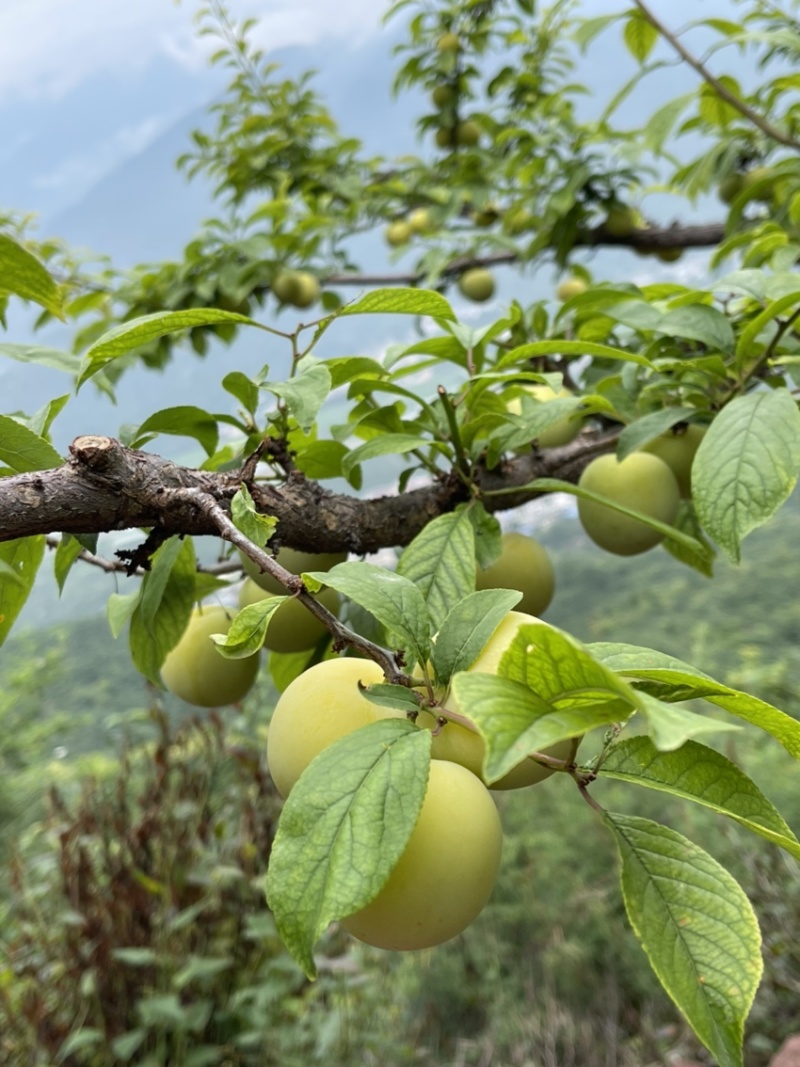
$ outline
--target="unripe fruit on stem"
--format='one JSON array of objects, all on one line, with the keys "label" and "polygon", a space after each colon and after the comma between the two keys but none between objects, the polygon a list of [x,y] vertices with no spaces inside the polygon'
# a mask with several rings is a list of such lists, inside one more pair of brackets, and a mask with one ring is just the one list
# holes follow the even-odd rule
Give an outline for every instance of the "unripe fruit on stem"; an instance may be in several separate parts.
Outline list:
[{"label": "unripe fruit on stem", "polygon": [[727,204],[731,204],[744,187],[745,178],[742,172],[736,171],[723,178],[718,187],[718,194],[720,199]]},{"label": "unripe fruit on stem", "polygon": [[[465,767],[482,780],[485,744],[479,733],[455,721],[447,721],[434,736],[432,742],[433,759],[451,760]],[[534,617],[518,611],[512,611],[506,615],[468,671],[496,674],[501,658],[512,643],[521,626],[540,621]],[[490,788],[494,790],[516,789],[539,783],[556,771],[527,757],[499,780],[491,784]],[[579,745],[579,739],[567,739],[542,750],[544,755],[571,762]],[[417,723],[420,727],[435,730],[437,726],[436,709],[419,713]],[[444,700],[444,708],[469,718],[469,708],[461,707],[452,693],[447,693]]]},{"label": "unripe fruit on stem", "polygon": [[429,211],[423,207],[412,210],[409,214],[406,221],[412,233],[422,235],[428,233],[435,227]]},{"label": "unripe fruit on stem", "polygon": [[305,271],[288,271],[280,274],[273,280],[271,287],[274,294],[282,303],[302,308],[306,308],[315,302],[319,298],[320,290],[319,282],[315,276]]},{"label": "unripe fruit on stem", "polygon": [[453,147],[456,142],[455,131],[449,127],[441,127],[436,130],[435,137],[435,142],[438,147],[443,149]]},{"label": "unripe fruit on stem", "polygon": [[[329,633],[324,624],[313,615],[305,605],[294,597],[283,603],[272,616],[268,624],[264,645],[269,650],[281,653],[297,652],[313,648]],[[275,595],[260,588],[253,580],[248,578],[243,585],[239,597],[240,609]],[[341,607],[340,595],[333,589],[325,588],[313,596],[337,618]]]},{"label": "unripe fruit on stem", "polygon": [[366,686],[384,681],[383,672],[374,661],[352,658],[339,658],[324,661],[311,667],[293,680],[280,696],[269,724],[267,738],[267,758],[270,774],[279,793],[285,798],[302,773],[315,756],[333,742],[360,727],[387,717],[404,717],[402,712],[396,712],[372,703],[359,692],[359,682]]},{"label": "unripe fruit on stem", "polygon": [[453,32],[448,32],[439,37],[436,46],[439,52],[454,52],[459,50],[460,46],[460,41],[458,35]]},{"label": "unripe fruit on stem", "polygon": [[456,91],[455,87],[449,84],[442,84],[435,87],[432,93],[431,98],[434,105],[440,109],[446,106],[456,98]]},{"label": "unripe fruit on stem", "polygon": [[641,214],[635,209],[623,204],[614,204],[609,210],[604,224],[605,228],[610,235],[622,238],[630,235],[638,229],[643,228],[643,220]]},{"label": "unripe fruit on stem", "polygon": [[408,243],[412,234],[412,229],[407,221],[398,220],[389,224],[385,231],[385,238],[388,244],[393,247],[398,247]]},{"label": "unripe fruit on stem", "polygon": [[774,182],[765,181],[773,175],[772,169],[767,166],[760,166],[746,172],[743,176],[743,189],[749,189],[762,182],[765,183],[759,192],[753,199],[767,203],[771,201],[773,192]]},{"label": "unripe fruit on stem", "polygon": [[569,277],[561,282],[556,289],[556,296],[559,301],[565,302],[573,297],[581,295],[586,292],[588,287],[586,282],[582,279],[577,277]]},{"label": "unripe fruit on stem", "polygon": [[[666,524],[672,524],[677,516],[680,500],[678,483],[668,465],[656,456],[645,452],[636,452],[629,455],[620,463],[614,454],[602,455],[591,461],[580,477],[579,486],[607,497],[622,505],[641,512]],[[601,548],[618,555],[634,555],[646,551],[662,541],[664,535],[655,529],[599,503],[578,498],[578,515],[585,532]]]},{"label": "unripe fruit on stem", "polygon": [[664,249],[660,249],[655,253],[657,258],[663,262],[670,263],[678,261],[682,257],[684,249],[677,247],[676,248]]},{"label": "unripe fruit on stem", "polygon": [[550,558],[544,547],[537,541],[521,533],[511,532],[503,534],[501,554],[497,561],[485,569],[478,568],[476,578],[476,590],[497,588],[516,589],[523,594],[522,599],[516,607],[517,611],[536,616],[544,612],[552,600],[555,583],[555,576]]},{"label": "unripe fruit on stem", "polygon": [[[537,439],[538,446],[543,449],[557,447],[572,442],[579,432],[581,427],[581,419],[578,415],[559,419],[544,429],[539,435]],[[570,391],[563,388],[556,393],[550,386],[542,383],[527,386],[523,386],[523,391],[542,404],[557,398],[566,398],[572,396]],[[518,395],[508,400],[507,409],[511,414],[518,415],[522,414],[522,401]],[[519,450],[521,453],[528,450]]]},{"label": "unripe fruit on stem", "polygon": [[456,131],[456,144],[468,147],[473,147],[477,145],[480,139],[481,130],[477,123],[471,120],[466,120],[457,124]]},{"label": "unripe fruit on stem", "polygon": [[685,498],[691,498],[691,470],[694,457],[705,434],[707,428],[694,424],[688,424],[671,430],[643,446],[642,451],[657,456],[667,464],[676,478],[681,496]]},{"label": "unripe fruit on stem", "polygon": [[[296,575],[312,571],[328,571],[337,564],[347,560],[347,553],[309,553],[282,546],[275,555],[275,560],[287,570]],[[261,588],[276,595],[284,595],[288,592],[283,585],[266,572],[262,572],[252,560],[240,552],[240,557],[244,571]]]},{"label": "unripe fruit on stem", "polygon": [[494,802],[482,783],[466,769],[452,762],[432,760],[427,790],[417,823],[404,851],[385,885],[371,903],[342,922],[343,927],[360,940],[379,948],[401,950],[421,949],[441,944],[463,932],[477,917],[489,899],[499,870],[502,847],[502,828]]},{"label": "unripe fruit on stem", "polygon": [[234,613],[219,605],[205,605],[194,610],[185,631],[177,644],[167,655],[161,669],[161,678],[167,690],[189,703],[204,707],[217,707],[239,702],[248,692],[254,683],[259,668],[259,653],[243,659],[224,659],[211,639],[212,634],[228,632]]},{"label": "unripe fruit on stem", "polygon": [[500,217],[498,210],[493,205],[487,205],[482,209],[474,212],[472,218],[474,225],[481,228],[487,228],[493,225]]},{"label": "unripe fruit on stem", "polygon": [[483,302],[490,299],[494,293],[495,287],[494,278],[490,271],[482,268],[473,268],[463,273],[459,278],[458,287],[462,294],[469,299],[476,302]]}]

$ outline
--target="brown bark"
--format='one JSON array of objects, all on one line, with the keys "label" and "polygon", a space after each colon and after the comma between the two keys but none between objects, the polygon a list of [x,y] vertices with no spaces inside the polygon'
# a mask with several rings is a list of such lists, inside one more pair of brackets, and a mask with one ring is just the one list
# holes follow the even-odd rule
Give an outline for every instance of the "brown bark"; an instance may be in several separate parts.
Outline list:
[{"label": "brown bark", "polygon": [[[37,534],[63,533],[88,534],[142,527],[154,529],[166,536],[175,533],[218,536],[220,530],[186,490],[195,490],[227,507],[241,483],[242,471],[213,473],[182,467],[153,453],[131,450],[109,437],[83,436],[72,442],[69,461],[58,468],[0,478],[0,542]],[[280,488],[257,482],[249,486],[259,511],[276,516],[280,525],[274,542],[309,551],[345,551],[360,554],[409,543],[432,518],[452,510],[470,497],[467,488],[454,474],[444,476],[439,482],[401,494],[368,499],[333,493],[293,471]],[[589,459],[612,448],[617,434],[586,430],[569,445],[510,459],[491,471],[478,467],[473,482],[489,512],[514,508],[540,494],[520,488],[538,477],[556,477],[575,483]],[[497,496],[483,494],[517,488],[521,491]]]}]

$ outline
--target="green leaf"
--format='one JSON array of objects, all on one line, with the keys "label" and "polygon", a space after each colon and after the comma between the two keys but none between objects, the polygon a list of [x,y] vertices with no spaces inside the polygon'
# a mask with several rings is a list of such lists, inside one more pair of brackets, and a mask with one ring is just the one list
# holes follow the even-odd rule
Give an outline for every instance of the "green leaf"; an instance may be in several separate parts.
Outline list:
[{"label": "green leaf", "polygon": [[675,752],[659,752],[648,737],[633,737],[620,742],[611,748],[602,764],[600,774],[671,794],[697,803],[733,819],[745,828],[773,843],[800,859],[800,842],[774,806],[744,772],[720,753],[694,741],[688,741]]},{"label": "green leaf", "polygon": [[631,712],[636,704],[636,694],[629,685],[593,657],[591,653],[573,637],[546,623],[532,622],[520,626],[512,642],[501,658],[498,668],[498,675],[527,685],[550,703],[563,707],[591,706],[600,702],[614,702],[620,699],[629,704]]},{"label": "green leaf", "polygon": [[0,291],[14,294],[26,300],[30,300],[44,307],[57,318],[64,320],[63,305],[63,293],[42,263],[31,253],[7,234],[0,234]]},{"label": "green leaf", "polygon": [[153,949],[145,947],[122,947],[111,950],[111,957],[130,966],[152,966],[158,961],[158,957],[156,953]]},{"label": "green leaf", "polygon": [[708,733],[732,731],[741,730],[739,726],[702,715],[663,701],[652,695],[645,692],[637,692],[637,704],[647,719],[650,738],[659,751],[671,752],[681,747],[688,739]]},{"label": "green leaf", "polygon": [[623,29],[623,38],[628,49],[632,55],[638,62],[643,63],[652,50],[658,39],[658,32],[652,24],[638,11],[634,11],[628,18]]},{"label": "green leaf", "polygon": [[390,709],[407,713],[419,711],[419,704],[409,688],[401,685],[379,683],[368,686],[363,690],[364,694],[371,702]]},{"label": "green leaf", "polygon": [[692,492],[698,518],[709,535],[734,562],[739,562],[741,543],[746,535],[767,521],[787,499],[797,482],[800,465],[800,413],[788,390],[780,389],[774,391],[758,390],[735,399],[722,410],[708,429],[696,453],[692,468]]},{"label": "green leaf", "polygon": [[447,615],[461,600],[475,589],[476,574],[474,529],[466,508],[460,508],[455,511],[438,517],[429,522],[404,550],[398,562],[397,573],[407,578],[415,584],[425,598],[433,627],[438,630]]},{"label": "green leaf", "polygon": [[[160,669],[167,654],[179,641],[188,623],[195,599],[195,555],[191,538],[186,537],[181,542],[160,595],[156,594],[158,603],[152,616],[145,617],[141,605],[145,598],[148,584],[153,577],[153,572],[148,572],[143,579],[141,597],[131,616],[129,639],[132,660],[139,671],[155,685],[161,686]],[[159,554],[165,551],[172,554],[171,539],[158,549],[153,558],[153,570],[157,567]],[[161,582],[160,570],[154,582],[157,587]]]},{"label": "green leaf", "polygon": [[64,461],[58,452],[44,439],[25,426],[5,415],[0,415],[0,461],[17,473],[56,468],[62,465]]},{"label": "green leaf", "polygon": [[[0,563],[5,565],[0,572],[0,645],[3,644],[27,599],[33,586],[37,571],[42,561],[45,550],[45,536],[39,535],[0,543]],[[13,577],[9,575],[6,568],[10,568],[14,573]]]},{"label": "green leaf", "polygon": [[628,917],[659,980],[699,1038],[718,1060],[720,1067],[743,1067],[742,1047],[744,1027],[763,969],[758,923],[748,899],[728,872],[702,849],[671,829],[638,817],[608,813],[605,820],[616,836],[622,863],[622,888]]},{"label": "green leaf", "polygon": [[77,354],[36,345],[28,345],[4,343],[0,345],[0,357],[4,356],[25,363],[32,363],[71,374],[77,374],[81,360]]},{"label": "green leaf", "polygon": [[56,1058],[56,1062],[61,1063],[69,1056],[84,1050],[97,1047],[105,1042],[105,1036],[103,1031],[97,1028],[84,1026],[71,1034],[60,1046]]},{"label": "green leaf", "polygon": [[661,320],[657,328],[658,332],[674,337],[685,338],[700,341],[714,351],[719,350],[728,353],[733,353],[735,342],[733,328],[724,314],[717,309],[703,304],[692,305],[676,308],[666,313]]},{"label": "green leaf", "polygon": [[115,593],[110,595],[106,607],[106,614],[110,630],[114,639],[118,638],[125,625],[131,618],[139,602],[141,594],[141,587],[131,594],[119,594]]},{"label": "green leaf", "polygon": [[647,648],[619,643],[595,643],[587,646],[589,652],[612,670],[637,682],[637,689],[643,689],[662,700],[679,701],[703,698],[774,736],[794,758],[800,760],[800,722],[761,699],[723,685],[704,673],[674,658]]},{"label": "green leaf", "polygon": [[501,778],[527,757],[565,739],[580,736],[591,729],[624,719],[630,712],[630,707],[622,702],[597,702],[596,706],[584,706],[558,709],[522,682],[487,673],[466,671],[455,675],[452,680],[452,690],[460,708],[469,708],[469,719],[474,723],[485,742],[484,777],[490,783]]},{"label": "green leaf", "polygon": [[635,519],[659,531],[666,537],[671,539],[685,547],[688,551],[701,556],[706,554],[702,543],[671,526],[601,495],[574,484],[551,478],[539,478],[515,490],[539,490],[547,492],[564,492],[596,502]]},{"label": "green leaf", "polygon": [[190,405],[183,405],[163,409],[148,417],[139,427],[130,443],[130,447],[135,448],[151,434],[165,434],[191,437],[197,440],[208,455],[212,455],[217,447],[219,432],[217,421],[210,413],[198,407]]},{"label": "green leaf", "polygon": [[316,756],[297,781],[284,805],[272,850],[266,885],[268,902],[282,938],[309,978],[316,975],[312,947],[329,923],[362,909],[378,894],[405,849],[419,815],[427,788],[431,734],[397,718],[377,721],[339,739]]},{"label": "green leaf", "polygon": [[456,316],[446,298],[434,291],[411,288],[396,287],[371,290],[359,299],[342,307],[339,316],[373,313],[389,314],[387,313],[409,314],[447,320],[455,320]]},{"label": "green leaf", "polygon": [[54,572],[59,590],[59,596],[63,591],[63,586],[74,562],[83,550],[81,544],[68,533],[61,537],[55,553],[54,564]]},{"label": "green leaf", "polygon": [[430,654],[431,623],[423,596],[415,584],[402,575],[368,563],[340,563],[327,572],[308,572],[310,577],[337,590],[372,614],[388,631],[392,641],[396,641],[420,663],[426,663]]},{"label": "green leaf", "polygon": [[234,524],[254,545],[263,549],[271,538],[277,525],[278,519],[258,512],[249,490],[243,483],[233,497],[231,503],[231,517]]},{"label": "green leaf", "polygon": [[348,448],[342,442],[325,440],[309,442],[298,449],[295,458],[295,463],[298,469],[310,479],[319,480],[343,476],[344,459],[348,454]]},{"label": "green leaf", "polygon": [[283,383],[265,383],[263,387],[284,400],[291,414],[305,433],[309,432],[315,421],[322,405],[331,391],[331,375],[326,365],[306,356],[298,365],[299,374]]},{"label": "green leaf", "polygon": [[292,653],[279,653],[271,650],[268,657],[267,664],[271,680],[277,691],[281,694],[294,679],[304,672],[317,654],[315,647]]},{"label": "green leaf", "polygon": [[697,518],[692,501],[681,499],[674,524],[675,528],[690,537],[703,547],[702,554],[670,538],[663,540],[662,547],[679,561],[694,568],[708,578],[713,578],[713,567],[716,556],[715,549],[705,536]]},{"label": "green leaf", "polygon": [[617,457],[620,462],[630,454],[639,450],[645,445],[663,434],[672,427],[678,423],[686,420],[696,413],[693,408],[666,408],[653,412],[638,419],[624,428],[620,435],[616,451]]},{"label": "green leaf", "polygon": [[344,458],[342,462],[342,471],[347,478],[354,468],[367,460],[393,454],[403,454],[418,449],[427,449],[436,443],[432,440],[414,435],[399,433],[382,433],[350,451]]},{"label": "green leaf", "polygon": [[249,414],[254,415],[258,407],[259,397],[259,389],[256,383],[240,371],[234,371],[227,374],[222,380],[222,387],[239,401]]},{"label": "green leaf", "polygon": [[[789,309],[793,309],[800,304],[800,290],[794,288],[791,292],[787,293],[770,303],[765,309],[752,319],[740,333],[736,347],[736,364],[738,369],[743,368],[753,357],[752,347],[756,342],[763,329],[780,314]],[[797,285],[797,275],[792,275],[794,287]],[[738,272],[738,274],[748,274],[752,272]]]},{"label": "green leaf", "polygon": [[151,628],[154,624],[156,615],[161,605],[172,569],[182,549],[182,541],[177,534],[165,541],[153,557],[151,567],[141,588],[141,595],[139,601],[139,607],[143,624]]},{"label": "green leaf", "polygon": [[443,621],[433,648],[433,662],[437,684],[441,686],[447,685],[454,673],[468,669],[478,656],[499,624],[521,599],[521,593],[515,590],[487,589],[473,592],[454,605]]},{"label": "green leaf", "polygon": [[236,614],[226,634],[212,634],[211,636],[220,654],[227,659],[237,659],[249,657],[259,650],[263,645],[270,620],[282,603],[288,599],[286,596],[271,596],[245,607]]},{"label": "green leaf", "polygon": [[78,388],[102,367],[114,360],[163,336],[200,326],[228,323],[250,324],[256,327],[260,324],[246,316],[213,308],[158,312],[131,320],[113,328],[104,334],[88,348],[84,355],[77,384]]},{"label": "green leaf", "polygon": [[488,513],[482,503],[478,502],[468,508],[467,512],[473,527],[475,539],[475,553],[477,566],[486,569],[499,559],[502,549],[502,529],[499,522],[494,515]]},{"label": "green leaf", "polygon": [[612,360],[628,362],[652,368],[651,362],[645,357],[636,353],[589,341],[548,340],[528,343],[510,351],[497,364],[498,369],[514,364],[520,363],[539,356],[556,355],[569,355],[583,357],[590,355]]},{"label": "green leaf", "polygon": [[115,1038],[111,1043],[110,1047],[114,1055],[125,1061],[130,1060],[142,1044],[147,1036],[147,1031],[142,1028],[128,1031]]}]

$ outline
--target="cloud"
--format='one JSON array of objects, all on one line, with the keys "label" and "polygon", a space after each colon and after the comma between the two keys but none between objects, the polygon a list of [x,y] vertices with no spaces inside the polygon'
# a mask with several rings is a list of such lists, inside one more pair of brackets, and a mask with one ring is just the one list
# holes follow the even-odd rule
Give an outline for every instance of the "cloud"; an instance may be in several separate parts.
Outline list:
[{"label": "cloud", "polygon": [[65,188],[72,190],[89,188],[118,165],[121,160],[136,155],[145,148],[171,123],[172,117],[168,115],[152,116],[137,124],[116,130],[113,135],[92,146],[90,152],[71,154],[62,159],[52,171],[34,176],[32,182],[33,188],[44,190],[59,190]]},{"label": "cloud", "polygon": [[[142,68],[160,54],[191,70],[203,67],[212,41],[195,36],[193,3],[170,4],[162,0],[140,0],[126,5],[118,0],[2,0],[0,7],[0,102],[7,98],[58,99],[90,77],[104,72],[121,73]],[[295,44],[311,44],[330,37],[358,45],[380,29],[380,6],[372,0],[341,0],[333,6],[326,0],[234,0],[231,5],[235,17],[253,16],[260,19],[256,42],[267,51]]]}]

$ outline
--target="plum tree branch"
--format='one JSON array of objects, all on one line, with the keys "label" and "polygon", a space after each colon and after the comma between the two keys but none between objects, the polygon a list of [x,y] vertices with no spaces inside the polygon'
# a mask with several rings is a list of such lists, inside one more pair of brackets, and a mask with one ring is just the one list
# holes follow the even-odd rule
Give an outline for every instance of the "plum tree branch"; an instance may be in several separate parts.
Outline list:
[{"label": "plum tree branch", "polygon": [[338,651],[347,645],[361,652],[379,664],[389,682],[412,687],[413,679],[402,672],[402,664],[397,654],[392,654],[382,647],[355,633],[339,622],[338,618],[308,592],[300,577],[287,570],[273,557],[255,545],[239,530],[214,496],[199,489],[186,488],[174,490],[173,494],[200,510],[214,525],[223,538],[236,546],[263,570],[273,577],[313,615],[327,628],[334,638],[334,649]]},{"label": "plum tree branch", "polygon": [[[194,489],[214,500],[225,513],[242,480],[242,470],[215,473],[183,467],[155,454],[127,448],[111,437],[83,436],[72,442],[69,460],[61,467],[0,478],[0,542],[45,533],[91,534],[143,527],[169,534],[219,536],[219,525],[189,498],[175,490]],[[258,510],[279,520],[275,542],[301,550],[323,552],[347,551],[359,555],[409,543],[431,520],[470,498],[470,490],[453,472],[424,487],[399,494],[364,499],[333,493],[296,471],[289,474],[281,487],[252,482],[250,489]],[[589,460],[613,447],[617,432],[586,430],[568,445],[509,459],[491,470],[479,466],[474,473],[473,489],[491,512],[512,509],[542,494],[523,488],[538,477],[557,477],[575,483]],[[499,489],[520,491],[491,496]]]},{"label": "plum tree branch", "polygon": [[800,142],[772,124],[733,93],[706,68],[657,17],[642,0],[633,0],[646,19],[670,45],[678,54],[718,95],[722,99],[734,108],[767,136],[779,143],[792,148],[800,149]]},{"label": "plum tree branch", "polygon": [[[675,224],[668,227],[649,227],[625,236],[610,234],[603,225],[581,232],[575,239],[575,247],[595,247],[606,245],[652,252],[693,247],[713,247],[718,245],[726,235],[724,223],[711,223],[702,225],[686,226]],[[357,273],[335,274],[321,278],[324,287],[343,286],[356,286],[373,287],[422,284],[428,275],[424,272],[411,271],[403,273],[363,274]],[[450,281],[470,267],[491,267],[517,263],[521,257],[515,252],[504,251],[480,256],[464,256],[453,260],[442,270],[442,277]]]}]

